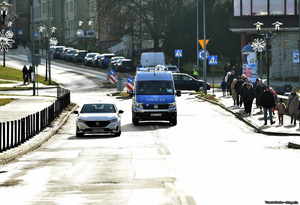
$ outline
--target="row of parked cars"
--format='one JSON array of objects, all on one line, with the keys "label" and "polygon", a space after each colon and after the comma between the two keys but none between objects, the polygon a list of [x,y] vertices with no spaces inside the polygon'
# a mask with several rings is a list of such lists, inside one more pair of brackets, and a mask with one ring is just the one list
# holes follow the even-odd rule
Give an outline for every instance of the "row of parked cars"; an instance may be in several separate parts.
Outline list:
[{"label": "row of parked cars", "polygon": [[89,52],[85,50],[81,50],[69,47],[61,46],[55,46],[51,48],[51,49],[53,53],[53,58],[55,59],[59,59],[75,63],[83,64],[87,66],[99,67],[100,68],[106,69],[109,65],[113,67],[119,72],[131,72],[135,71],[135,67],[132,60],[126,58],[122,56],[118,56],[113,53],[106,53],[102,54],[95,52]]}]

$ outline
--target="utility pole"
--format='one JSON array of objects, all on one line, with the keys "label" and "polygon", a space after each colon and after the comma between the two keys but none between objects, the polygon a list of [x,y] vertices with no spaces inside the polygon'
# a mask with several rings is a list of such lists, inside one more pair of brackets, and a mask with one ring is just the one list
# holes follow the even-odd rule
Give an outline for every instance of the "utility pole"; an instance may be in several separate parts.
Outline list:
[{"label": "utility pole", "polygon": [[207,45],[206,40],[206,5],[205,1],[207,0],[203,0],[203,27],[204,43],[204,51],[205,55],[203,64],[204,82],[205,80],[204,87],[204,93],[207,94],[207,88],[206,84],[207,78],[207,58],[206,43]]},{"label": "utility pole", "polygon": [[33,96],[37,95],[36,94],[35,79],[35,67],[33,61],[34,63],[35,48],[34,41],[34,37],[33,33],[34,29],[34,11],[33,0],[30,1],[31,11],[31,40],[32,46],[31,50],[32,48],[31,55],[31,60],[33,71],[33,73],[31,77],[32,78],[33,88]]},{"label": "utility pole", "polygon": [[[199,0],[196,0],[196,12],[197,16],[196,14],[197,18],[196,23],[197,23],[197,27],[196,36],[197,34],[196,41],[197,39],[196,46],[197,44],[196,63],[197,67],[199,70],[200,71],[199,63],[199,56],[198,58],[199,52]],[[199,71],[199,75],[200,73]]]}]

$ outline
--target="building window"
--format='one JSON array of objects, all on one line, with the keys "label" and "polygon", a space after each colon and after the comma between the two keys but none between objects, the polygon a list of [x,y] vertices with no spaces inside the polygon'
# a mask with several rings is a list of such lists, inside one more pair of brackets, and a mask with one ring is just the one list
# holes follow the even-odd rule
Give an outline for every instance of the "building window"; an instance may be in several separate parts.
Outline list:
[{"label": "building window", "polygon": [[259,16],[268,15],[268,0],[252,0],[252,16]]},{"label": "building window", "polygon": [[295,1],[293,0],[286,0],[286,15],[296,15],[295,10],[296,9],[295,6]]},{"label": "building window", "polygon": [[247,16],[251,15],[251,1],[247,0],[242,0],[242,14],[243,16]]},{"label": "building window", "polygon": [[270,15],[284,15],[285,13],[285,0],[272,0],[268,3],[270,3]]},{"label": "building window", "polygon": [[240,3],[241,5],[241,0],[234,0],[234,16],[241,16],[241,6]]}]

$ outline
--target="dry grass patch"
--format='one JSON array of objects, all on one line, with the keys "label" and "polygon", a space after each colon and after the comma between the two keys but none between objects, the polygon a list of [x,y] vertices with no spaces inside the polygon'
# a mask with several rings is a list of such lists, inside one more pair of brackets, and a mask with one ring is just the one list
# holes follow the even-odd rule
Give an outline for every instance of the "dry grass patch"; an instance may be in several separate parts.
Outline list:
[{"label": "dry grass patch", "polygon": [[16,99],[8,98],[0,98],[0,106],[3,106],[15,100]]}]

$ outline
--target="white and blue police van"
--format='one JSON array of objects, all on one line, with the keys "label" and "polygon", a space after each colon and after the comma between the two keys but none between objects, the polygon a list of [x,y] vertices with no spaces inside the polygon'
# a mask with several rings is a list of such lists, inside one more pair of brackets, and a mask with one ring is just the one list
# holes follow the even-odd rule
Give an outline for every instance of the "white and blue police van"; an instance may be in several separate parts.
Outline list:
[{"label": "white and blue police van", "polygon": [[132,103],[132,122],[134,125],[138,125],[140,121],[169,121],[171,125],[177,125],[177,112],[176,97],[181,95],[180,91],[176,92],[172,73],[163,69],[156,69],[158,68],[163,68],[157,65],[156,68],[143,69],[143,71],[138,71],[135,76]]}]

